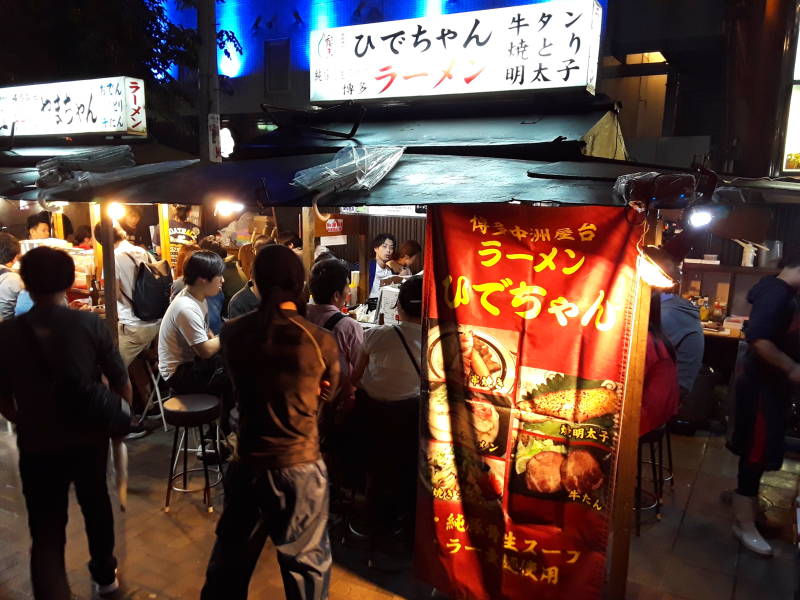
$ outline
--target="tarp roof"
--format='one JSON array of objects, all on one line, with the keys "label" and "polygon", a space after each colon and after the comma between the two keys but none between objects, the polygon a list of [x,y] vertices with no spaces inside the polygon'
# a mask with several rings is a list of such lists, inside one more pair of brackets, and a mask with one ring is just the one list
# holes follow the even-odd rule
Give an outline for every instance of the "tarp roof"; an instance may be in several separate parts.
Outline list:
[{"label": "tarp roof", "polygon": [[[606,182],[578,181],[567,183],[555,180],[544,182],[527,177],[528,170],[542,164],[531,161],[495,158],[430,155],[404,155],[389,175],[368,193],[342,193],[321,199],[320,204],[325,206],[370,205],[409,205],[416,204],[497,202],[514,200],[587,204],[613,204],[610,185]],[[86,189],[66,193],[58,198],[67,201],[91,201],[108,195],[121,202],[198,204],[222,198],[240,201],[249,205],[296,206],[310,206],[313,194],[290,183],[298,170],[322,164],[330,160],[330,153],[289,157],[226,162],[220,165],[201,165],[188,167],[135,184],[106,185],[101,189]],[[33,188],[24,193],[10,196],[14,199],[36,200],[39,191]]]},{"label": "tarp roof", "polygon": [[327,152],[354,145],[373,146],[405,146],[409,154],[436,154],[470,156],[487,156],[536,160],[561,160],[580,159],[588,141],[593,149],[590,154],[612,158],[615,150],[624,156],[624,143],[617,134],[603,140],[607,148],[593,147],[590,142],[597,134],[596,126],[611,113],[605,109],[587,112],[566,114],[534,114],[480,117],[452,117],[432,119],[367,121],[361,123],[355,136],[350,139],[322,134],[320,129],[342,133],[350,132],[353,122],[331,122],[322,124],[282,125],[276,130],[237,144],[236,156],[245,159]]}]

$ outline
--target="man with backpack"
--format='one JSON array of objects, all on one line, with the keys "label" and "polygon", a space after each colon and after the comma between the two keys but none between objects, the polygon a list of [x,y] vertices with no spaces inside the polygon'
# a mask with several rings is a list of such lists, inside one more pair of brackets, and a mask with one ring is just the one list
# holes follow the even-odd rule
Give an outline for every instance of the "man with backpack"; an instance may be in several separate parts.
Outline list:
[{"label": "man with backpack", "polygon": [[[144,292],[146,297],[141,297],[145,287],[140,286],[137,294],[137,283],[141,264],[148,265],[154,261],[146,250],[129,242],[125,230],[115,223],[113,229],[113,237],[118,293],[117,301],[119,350],[125,367],[128,368],[135,358],[152,343],[158,334],[160,321],[169,303],[169,290],[172,282],[171,277],[165,276],[161,285],[151,282],[150,292]],[[96,241],[101,242],[100,224],[97,224],[94,231]],[[148,268],[142,274],[142,279],[155,277]],[[158,292],[163,286],[166,292]]]}]

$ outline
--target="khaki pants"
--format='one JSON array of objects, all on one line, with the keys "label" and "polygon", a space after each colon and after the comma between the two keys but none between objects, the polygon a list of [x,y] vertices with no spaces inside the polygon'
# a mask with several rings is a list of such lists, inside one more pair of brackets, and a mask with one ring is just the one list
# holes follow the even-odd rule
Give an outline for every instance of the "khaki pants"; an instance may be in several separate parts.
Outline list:
[{"label": "khaki pants", "polygon": [[139,354],[149,346],[158,334],[160,325],[160,321],[156,323],[138,326],[133,326],[125,324],[119,324],[118,328],[119,340],[119,351],[125,367],[127,368]]}]

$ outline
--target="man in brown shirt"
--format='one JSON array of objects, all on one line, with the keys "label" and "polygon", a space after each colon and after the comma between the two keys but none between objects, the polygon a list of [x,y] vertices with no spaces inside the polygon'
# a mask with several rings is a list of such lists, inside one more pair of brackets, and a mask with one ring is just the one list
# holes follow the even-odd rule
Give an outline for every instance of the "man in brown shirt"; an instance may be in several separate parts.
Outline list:
[{"label": "man in brown shirt", "polygon": [[225,509],[217,529],[217,539],[208,567],[202,600],[246,599],[249,581],[267,537],[272,538],[277,550],[287,600],[325,600],[328,596],[331,554],[326,526],[328,515],[328,476],[319,448],[318,416],[322,402],[334,397],[339,380],[339,355],[334,336],[300,316],[306,311],[303,293],[305,274],[299,258],[286,246],[272,245],[260,250],[255,262],[254,279],[262,300],[260,309],[225,324],[220,335],[225,364],[234,386],[239,415],[238,459],[231,464],[225,479]]}]

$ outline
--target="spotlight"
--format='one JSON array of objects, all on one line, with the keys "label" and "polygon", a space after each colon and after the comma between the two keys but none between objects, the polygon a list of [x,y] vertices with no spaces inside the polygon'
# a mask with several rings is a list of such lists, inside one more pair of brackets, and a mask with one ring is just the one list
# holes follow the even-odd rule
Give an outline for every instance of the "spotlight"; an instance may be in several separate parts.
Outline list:
[{"label": "spotlight", "polygon": [[707,209],[695,209],[690,212],[688,220],[690,225],[696,228],[703,227],[711,223],[714,217],[711,211]]},{"label": "spotlight", "polygon": [[220,128],[220,142],[221,154],[223,158],[229,158],[234,151],[236,143],[231,130],[227,127]]},{"label": "spotlight", "polygon": [[235,202],[228,200],[218,200],[215,209],[215,214],[224,217],[228,217],[243,211],[245,207],[242,203]]},{"label": "spotlight", "polygon": [[125,215],[126,211],[125,207],[121,204],[117,202],[112,202],[107,209],[107,214],[113,221],[118,221]]}]

